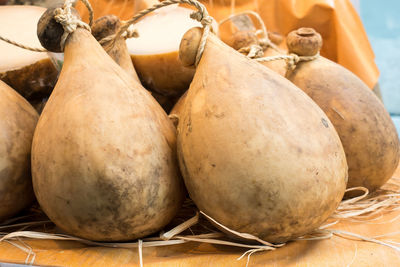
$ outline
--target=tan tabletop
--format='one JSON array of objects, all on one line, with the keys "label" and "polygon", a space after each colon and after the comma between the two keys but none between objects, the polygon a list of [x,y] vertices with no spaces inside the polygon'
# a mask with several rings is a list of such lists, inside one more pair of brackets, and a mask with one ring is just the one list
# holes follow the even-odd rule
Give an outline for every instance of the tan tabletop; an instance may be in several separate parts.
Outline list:
[{"label": "tan tabletop", "polygon": [[[334,235],[331,239],[316,241],[299,241],[291,242],[285,246],[274,251],[257,252],[251,256],[249,266],[376,266],[400,266],[400,252],[388,247],[368,242],[345,239]],[[34,265],[67,266],[139,266],[139,255],[137,249],[90,247],[71,241],[50,241],[35,240],[23,242],[31,247],[36,254]],[[143,261],[145,267],[156,266],[246,266],[246,259],[236,260],[247,250],[218,245],[202,244],[192,242],[184,244],[164,247],[143,248]],[[379,220],[366,223],[350,222],[343,222],[336,225],[331,228],[347,231],[368,237],[372,237],[392,233],[398,233],[384,238],[395,242],[400,242],[400,217],[400,210],[384,214]],[[0,262],[24,263],[28,254],[6,242],[1,242],[0,247]],[[400,167],[393,176],[400,177]]]}]

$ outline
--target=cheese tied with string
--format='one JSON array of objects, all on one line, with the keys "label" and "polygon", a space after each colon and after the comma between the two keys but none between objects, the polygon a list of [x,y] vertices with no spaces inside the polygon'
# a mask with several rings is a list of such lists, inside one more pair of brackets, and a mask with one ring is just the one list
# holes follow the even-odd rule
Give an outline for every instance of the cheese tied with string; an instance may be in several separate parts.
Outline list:
[{"label": "cheese tied with string", "polygon": [[[170,222],[179,210],[184,198],[184,189],[177,165],[175,148],[176,136],[174,127],[163,110],[139,82],[113,61],[86,28],[78,27],[65,38],[64,52],[65,60],[58,81],[40,118],[35,131],[32,148],[32,171],[35,194],[42,209],[55,224],[68,233],[91,240],[102,241],[120,241],[133,240],[157,232]],[[57,42],[61,42],[63,27],[55,22],[54,9],[48,9],[38,26],[38,35],[49,37],[41,40],[45,47],[58,49]],[[55,34],[51,39],[51,33]]]},{"label": "cheese tied with string", "polygon": [[[260,16],[255,12],[247,11],[242,13],[233,14],[219,22],[219,28],[220,38],[227,44],[250,58],[256,58],[276,56],[287,53],[286,51],[279,47],[282,40],[275,35],[271,34],[267,31],[266,27]],[[286,72],[286,65],[285,61],[277,60],[272,61],[265,61],[261,63],[282,76],[284,76]],[[270,40],[269,36],[272,36],[275,43]]]},{"label": "cheese tied with string", "polygon": [[[105,50],[114,60],[117,63],[131,76],[137,81],[140,82],[139,78],[133,65],[127,47],[124,36],[120,36],[118,39],[111,43],[112,38],[109,42],[102,42],[108,37],[113,37],[121,26],[121,23],[118,17],[112,15],[108,15],[100,18],[95,21],[92,27],[92,33],[95,38],[100,41],[102,45]],[[153,91],[150,91],[152,95],[163,108],[167,112],[169,112],[173,106],[177,98],[165,96]]]},{"label": "cheese tied with string", "polygon": [[[382,103],[357,76],[343,67],[317,54],[322,46],[322,37],[312,28],[301,28],[288,33],[287,42],[290,53],[294,53],[300,58],[318,56],[313,60],[297,63],[295,68],[289,70],[286,77],[310,96],[324,111],[332,122],[339,135],[344,148],[349,166],[349,178],[348,187],[365,187],[371,192],[377,190],[392,176],[398,165],[400,154],[400,146],[397,132],[389,114]],[[348,196],[356,194],[356,192],[348,192]]]},{"label": "cheese tied with string", "polygon": [[[187,94],[183,108],[180,113],[178,127],[177,148],[180,167],[189,195],[199,209],[221,224],[234,231],[247,233],[269,242],[278,243],[293,239],[316,229],[333,213],[343,197],[347,181],[347,166],[344,152],[339,138],[330,121],[319,107],[303,92],[283,77],[232,49],[210,32],[208,37],[193,80]],[[180,57],[195,60],[193,56],[201,43],[201,29],[194,28],[185,34],[180,45]]]}]

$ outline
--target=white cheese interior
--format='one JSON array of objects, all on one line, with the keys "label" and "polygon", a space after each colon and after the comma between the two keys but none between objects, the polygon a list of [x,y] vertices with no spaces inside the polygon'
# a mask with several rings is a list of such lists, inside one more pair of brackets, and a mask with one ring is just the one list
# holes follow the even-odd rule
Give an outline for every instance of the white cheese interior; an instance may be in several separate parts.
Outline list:
[{"label": "white cheese interior", "polygon": [[139,38],[131,38],[127,40],[128,49],[130,53],[136,55],[157,54],[166,53],[178,50],[182,37],[186,31],[193,27],[200,26],[202,25],[198,22],[190,18],[190,15],[194,10],[173,5],[174,6],[165,7],[155,11],[144,18],[134,25],[139,34]]},{"label": "white cheese interior", "polygon": [[[37,37],[37,23],[40,17],[46,10],[46,8],[30,6],[0,6],[0,34],[1,36],[23,44],[37,48],[41,48],[42,47]],[[0,72],[16,69],[20,68],[20,67],[32,64],[40,60],[48,57],[46,53],[32,52],[12,45],[0,40]]]}]

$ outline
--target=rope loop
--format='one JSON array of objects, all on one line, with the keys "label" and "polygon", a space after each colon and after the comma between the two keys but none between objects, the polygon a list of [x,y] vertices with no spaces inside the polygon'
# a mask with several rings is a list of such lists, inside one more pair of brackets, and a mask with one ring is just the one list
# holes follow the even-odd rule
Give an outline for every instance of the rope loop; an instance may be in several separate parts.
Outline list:
[{"label": "rope loop", "polygon": [[254,59],[255,58],[259,58],[263,57],[264,53],[264,49],[262,46],[253,44],[254,45],[252,45],[245,47],[242,48],[237,51],[241,53],[246,53],[248,58]]},{"label": "rope loop", "polygon": [[[89,26],[91,27],[93,23],[94,12],[92,7],[89,1],[87,0],[80,0],[86,7],[89,13]],[[73,1],[76,2],[76,0]]]},{"label": "rope loop", "polygon": [[213,18],[210,16],[204,16],[204,12],[203,14],[201,11],[198,11],[191,13],[190,18],[199,21],[202,25],[204,27],[208,25],[211,25],[213,21]]},{"label": "rope loop", "polygon": [[[72,7],[76,0],[66,0],[62,8],[59,8],[55,9],[54,14],[54,18],[57,22],[63,26],[64,32],[64,33],[61,38],[60,45],[61,48],[64,49],[65,43],[69,35],[70,34],[74,32],[79,27],[81,27],[91,32],[91,30],[90,26],[79,19],[72,15]],[[90,4],[86,1],[81,0],[87,7],[86,3],[90,6]],[[93,16],[92,12],[90,12],[91,8],[90,8],[88,13],[91,13],[91,17],[94,17]]]},{"label": "rope loop", "polygon": [[[253,11],[247,10],[249,11],[244,11],[239,13],[233,14],[226,18],[220,21],[218,25],[219,27],[228,21],[232,20],[237,17],[245,15],[250,15],[254,17],[259,24],[261,28],[261,29],[256,30],[255,34],[258,38],[258,46],[265,50],[268,48],[271,48],[278,52],[282,53],[283,51],[269,39],[268,34],[268,32],[266,26],[264,22],[258,13]],[[263,57],[263,53],[257,52],[258,53],[248,54],[247,57],[252,58],[259,58]],[[253,50],[251,50],[252,45],[251,46],[243,48],[239,50],[246,51],[247,49],[248,53]],[[262,35],[259,37],[257,36]]]}]

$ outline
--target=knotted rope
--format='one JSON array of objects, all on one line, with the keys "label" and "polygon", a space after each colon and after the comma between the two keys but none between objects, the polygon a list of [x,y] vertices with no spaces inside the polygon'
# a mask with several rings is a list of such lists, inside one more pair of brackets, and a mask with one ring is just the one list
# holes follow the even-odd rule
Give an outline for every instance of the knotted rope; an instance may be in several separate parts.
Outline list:
[{"label": "knotted rope", "polygon": [[[133,27],[128,27],[126,31],[121,34],[120,37],[124,38],[125,40],[131,38],[135,38],[139,37],[139,34],[136,29],[132,28]],[[112,34],[100,40],[99,41],[100,44],[105,47],[108,46],[113,45],[117,37],[116,34]],[[122,24],[125,24],[127,22],[122,22]]]},{"label": "knotted rope", "polygon": [[311,61],[317,59],[320,55],[319,51],[316,55],[310,56],[297,56],[299,55],[293,53],[288,55],[281,55],[266,57],[259,58],[255,58],[256,61],[261,62],[268,62],[278,60],[286,60],[287,62],[287,69],[290,70],[294,70],[299,62],[304,62]]},{"label": "knotted rope", "polygon": [[[125,38],[137,37],[138,33],[134,30],[128,28],[142,17],[156,10],[169,5],[182,3],[191,5],[197,8],[199,10],[192,13],[190,17],[200,22],[203,27],[203,34],[197,51],[195,64],[197,66],[201,58],[203,52],[213,19],[208,13],[204,5],[195,0],[167,0],[141,11],[135,15],[129,20],[123,23],[118,32],[114,35],[108,36],[99,42],[103,44],[109,42],[114,43],[117,38],[121,37]],[[93,10],[88,0],[81,0],[87,8],[90,16],[88,25],[72,15],[72,8],[75,4],[77,0],[66,0],[62,8],[57,8],[54,13],[54,19],[64,27],[64,33],[61,39],[60,45],[63,49],[67,37],[79,27],[82,27],[90,31],[93,20]],[[36,48],[30,47],[0,36],[0,39],[6,42],[24,49],[39,52],[46,52],[47,50],[43,48]]]},{"label": "knotted rope", "polygon": [[268,36],[268,32],[265,24],[259,14],[253,11],[246,11],[234,14],[233,14],[219,22],[218,27],[221,27],[221,25],[237,17],[245,15],[250,15],[254,17],[262,28],[256,31],[256,35],[262,35],[258,40],[258,45],[253,45],[246,47],[240,48],[239,52],[243,53],[247,53],[247,57],[252,58],[259,58],[263,56],[263,51],[269,47],[273,49],[278,52],[282,53],[282,51],[270,40]]},{"label": "knotted rope", "polygon": [[90,16],[89,22],[90,26],[79,19],[75,16],[72,15],[72,7],[77,0],[66,0],[62,8],[57,8],[54,12],[54,16],[55,20],[63,26],[64,32],[61,38],[60,45],[64,49],[66,38],[72,33],[79,27],[81,27],[91,32],[91,27],[93,20],[93,11],[90,4],[87,0],[81,0],[89,10]]},{"label": "knotted rope", "polygon": [[[284,55],[282,50],[270,40],[268,36],[268,32],[265,24],[259,15],[259,14],[253,11],[245,11],[243,12],[234,14],[220,21],[218,25],[219,27],[223,24],[239,16],[246,15],[250,15],[256,18],[261,27],[262,28],[256,31],[256,35],[262,34],[260,35],[263,36],[258,39],[258,44],[254,44],[240,49],[237,51],[241,53],[246,53],[248,58],[254,59],[260,62],[269,62],[279,60],[286,60],[288,70],[294,70],[299,62],[311,61],[316,59],[321,55],[318,53],[313,56],[299,56],[295,54]],[[269,47],[282,54],[282,55],[273,56],[267,57],[263,57],[264,53],[264,50],[268,48]]]},{"label": "knotted rope", "polygon": [[264,49],[263,47],[259,45],[254,44],[246,47],[244,47],[239,49],[238,52],[242,53],[246,53],[248,58],[254,59],[255,58],[259,58],[263,57],[264,53]]}]

